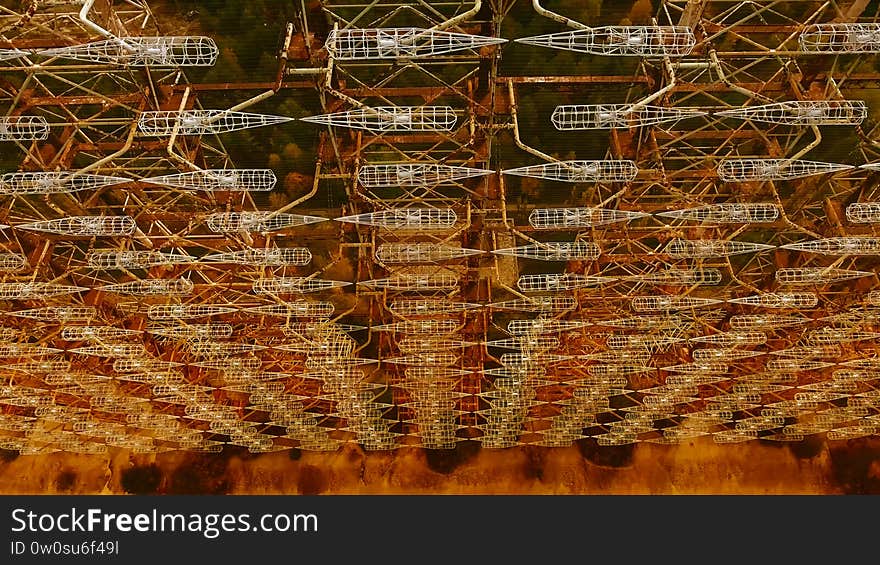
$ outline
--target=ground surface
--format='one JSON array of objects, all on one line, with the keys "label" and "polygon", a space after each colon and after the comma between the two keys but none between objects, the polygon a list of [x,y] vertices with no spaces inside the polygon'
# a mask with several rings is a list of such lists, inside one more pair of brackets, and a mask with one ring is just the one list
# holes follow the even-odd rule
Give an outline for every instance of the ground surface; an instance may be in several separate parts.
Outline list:
[{"label": "ground surface", "polygon": [[4,493],[57,493],[90,494],[98,493],[239,494],[465,493],[650,494],[783,494],[787,493],[850,494],[880,493],[880,440],[785,445],[757,442],[735,446],[717,446],[709,440],[664,447],[641,443],[634,448],[596,448],[588,443],[554,450],[527,447],[496,451],[463,447],[453,452],[427,452],[417,449],[365,453],[352,444],[332,454],[289,451],[258,455],[232,451],[216,455],[173,453],[131,456],[120,449],[111,458],[57,453],[40,457],[7,455],[0,464],[0,484]]}]

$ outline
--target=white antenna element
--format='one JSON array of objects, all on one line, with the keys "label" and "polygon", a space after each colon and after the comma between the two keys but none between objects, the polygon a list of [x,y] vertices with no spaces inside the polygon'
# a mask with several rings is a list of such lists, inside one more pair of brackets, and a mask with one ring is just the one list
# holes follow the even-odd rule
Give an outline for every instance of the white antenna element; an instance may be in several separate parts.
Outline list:
[{"label": "white antenna element", "polygon": [[144,279],[109,285],[98,287],[98,290],[111,293],[140,296],[186,296],[192,294],[194,287],[193,283],[188,279],[178,278],[180,279]]},{"label": "white antenna element", "polygon": [[490,304],[490,308],[502,310],[511,310],[525,312],[562,312],[572,310],[576,308],[578,304],[576,298],[569,296],[560,296],[553,295],[549,296],[538,296],[518,299],[494,303]]},{"label": "white antenna element", "polygon": [[783,268],[776,270],[775,277],[780,284],[795,285],[826,284],[875,275],[873,272],[848,270],[829,267],[803,267],[801,268]]},{"label": "white antenna element", "polygon": [[20,58],[27,55],[27,52],[16,49],[0,49],[0,62],[4,61],[13,60]]},{"label": "white antenna element", "polygon": [[412,132],[431,131],[436,132],[451,131],[457,120],[454,109],[448,106],[379,106],[371,108],[360,108],[336,113],[299,118],[303,121],[320,125],[334,126],[365,130],[373,132]]},{"label": "white antenna element", "polygon": [[839,328],[825,327],[810,332],[807,336],[806,341],[810,343],[821,344],[834,344],[868,340],[876,341],[880,337],[880,333],[856,330],[849,328]]},{"label": "white antenna element", "polygon": [[258,249],[254,248],[224,253],[213,254],[203,257],[204,262],[227,263],[258,266],[304,266],[311,262],[312,254],[308,248],[300,247],[282,248]]},{"label": "white antenna element", "polygon": [[867,116],[867,106],[864,101],[856,100],[812,101],[804,100],[781,102],[758,106],[747,106],[716,112],[715,115],[759,122],[798,126],[829,125],[860,125]]},{"label": "white antenna element", "polygon": [[501,172],[505,174],[535,178],[571,182],[630,182],[637,176],[638,170],[635,163],[630,160],[595,160],[591,161],[567,161],[508,169]]},{"label": "white antenna element", "polygon": [[404,229],[427,230],[432,229],[443,230],[453,228],[458,218],[456,212],[450,208],[399,208],[336,218],[337,221],[362,225],[381,227],[391,229]]},{"label": "white antenna element", "polygon": [[133,234],[137,226],[134,219],[129,216],[73,216],[58,219],[41,221],[15,226],[18,229],[38,231],[62,235],[79,236],[127,236]]},{"label": "white antenna element", "polygon": [[604,26],[517,39],[514,42],[577,52],[611,56],[635,56],[648,58],[681,57],[689,54],[697,42],[690,28],[682,26]]},{"label": "white antenna element", "polygon": [[484,176],[494,173],[490,170],[437,164],[433,163],[401,163],[399,164],[371,165],[362,166],[358,171],[358,182],[366,188],[407,186],[434,186],[457,182],[465,179]]},{"label": "white antenna element", "polygon": [[29,264],[26,256],[18,253],[0,253],[0,272],[17,272],[28,268]]},{"label": "white antenna element", "polygon": [[43,321],[60,322],[83,321],[88,321],[97,317],[97,311],[95,307],[89,306],[51,306],[36,309],[17,311],[12,311],[6,312],[7,315],[28,318]]},{"label": "white antenna element", "polygon": [[290,317],[305,317],[328,318],[333,315],[335,308],[333,304],[329,302],[323,301],[312,302],[302,301],[287,302],[243,309],[244,312],[253,314],[273,316]]},{"label": "white antenna element", "polygon": [[716,268],[697,268],[689,269],[673,268],[664,270],[639,274],[628,277],[630,281],[651,284],[676,286],[707,285],[717,285],[721,283],[722,278],[722,274],[720,270]]},{"label": "white antenna element", "polygon": [[551,121],[557,130],[578,130],[627,128],[673,123],[695,117],[704,116],[708,113],[697,108],[686,108],[651,106],[647,105],[632,111],[633,105],[627,104],[601,104],[599,105],[563,105],[557,106],[551,116]]},{"label": "white antenna element", "polygon": [[880,23],[823,23],[807,26],[798,39],[802,51],[812,53],[880,53]]},{"label": "white antenna element", "polygon": [[141,179],[145,183],[175,187],[187,190],[214,191],[271,191],[277,183],[277,177],[271,169],[207,169],[198,171],[174,174]]},{"label": "white antenna element", "polygon": [[772,372],[796,372],[822,369],[833,366],[835,363],[827,363],[819,361],[783,358],[784,359],[773,359],[769,361],[766,366],[767,371]]},{"label": "white antenna element", "polygon": [[849,204],[846,209],[846,216],[849,221],[853,223],[880,223],[880,202],[859,202]]},{"label": "white antenna element", "polygon": [[775,314],[751,314],[749,315],[736,315],[731,317],[729,322],[731,330],[740,331],[746,331],[754,329],[784,327],[802,324],[812,321],[811,319],[798,316],[790,316]]},{"label": "white antenna element", "polygon": [[152,37],[134,36],[100,41],[85,44],[42,50],[36,54],[45,57],[56,57],[96,63],[117,64],[132,67],[172,67],[195,66],[214,66],[219,52],[213,38],[200,36],[168,36]]},{"label": "white antenna element", "polygon": [[231,324],[193,324],[173,326],[148,327],[145,332],[174,339],[188,340],[201,339],[222,339],[231,337],[233,333],[233,329]]},{"label": "white antenna element", "polygon": [[138,358],[146,355],[146,350],[143,344],[139,343],[132,343],[130,344],[105,344],[88,346],[70,349],[69,351],[76,354],[108,357],[131,358]]},{"label": "white antenna element", "polygon": [[[452,301],[444,298],[438,299],[432,299],[405,299],[392,301],[388,308],[392,312],[402,317],[432,316],[438,314],[448,314],[474,310],[482,308],[482,304]],[[401,343],[397,344],[402,347]]]},{"label": "white antenna element", "polygon": [[749,223],[768,223],[776,221],[780,215],[780,208],[777,204],[763,203],[722,203],[686,209],[657,213],[658,216],[681,220],[696,221],[702,223],[718,223],[722,224]]},{"label": "white antenna element", "polygon": [[376,326],[373,326],[372,330],[377,331],[386,331],[407,334],[448,334],[459,330],[459,321],[450,319],[427,319],[425,320],[409,320]]},{"label": "white antenna element", "polygon": [[143,135],[163,137],[170,136],[175,132],[179,135],[202,135],[217,134],[283,123],[295,120],[291,117],[249,113],[225,110],[200,110],[168,111],[146,111],[141,113],[138,119],[138,128]]},{"label": "white antenna element", "polygon": [[783,308],[806,309],[815,308],[818,304],[818,296],[813,293],[764,293],[764,294],[749,296],[740,298],[730,299],[726,302],[768,308]]},{"label": "white antenna element", "polygon": [[61,338],[66,341],[111,341],[141,334],[141,330],[131,330],[109,326],[95,326],[88,325],[84,326],[69,326],[62,329],[61,334]]},{"label": "white antenna element", "polygon": [[486,46],[504,43],[505,39],[411,27],[400,28],[379,28],[367,29],[353,28],[332,30],[325,43],[325,47],[332,57],[340,61],[351,60],[410,58],[432,57],[467,50],[474,50]]},{"label": "white antenna element", "polygon": [[529,216],[529,222],[532,227],[539,229],[558,229],[591,227],[631,221],[640,218],[650,216],[650,214],[638,212],[596,208],[539,208],[532,211]]},{"label": "white antenna element", "polygon": [[254,293],[260,295],[266,295],[290,293],[309,293],[322,291],[349,285],[349,282],[313,278],[295,277],[279,277],[270,279],[262,279],[254,282],[252,286]]},{"label": "white antenna element", "polygon": [[150,250],[134,251],[106,251],[98,250],[89,252],[86,256],[86,261],[90,268],[102,270],[135,269],[164,265],[187,264],[197,259],[193,256],[171,253],[164,253]]},{"label": "white antenna element", "polygon": [[49,137],[49,125],[45,118],[41,116],[23,116],[8,116],[0,117],[0,141],[29,141],[44,140]]},{"label": "white antenna element", "polygon": [[538,274],[524,275],[520,276],[517,282],[517,287],[524,292],[550,292],[562,290],[570,290],[597,286],[615,279],[608,277],[582,275],[571,273],[565,273],[563,274]]},{"label": "white antenna element", "polygon": [[394,243],[380,245],[376,248],[375,255],[377,261],[388,264],[399,264],[436,263],[465,258],[485,253],[480,250],[428,243]]},{"label": "white antenna element", "polygon": [[89,289],[85,287],[72,286],[41,282],[33,282],[29,283],[0,283],[0,300],[17,300],[40,299],[80,292]]},{"label": "white antenna element", "polygon": [[776,247],[771,245],[754,243],[716,239],[694,240],[674,239],[667,244],[663,252],[674,258],[717,258],[763,251]]},{"label": "white antenna element", "polygon": [[453,290],[459,287],[459,278],[453,275],[444,273],[440,274],[427,275],[413,274],[404,274],[382,279],[376,279],[358,282],[358,284],[372,288],[403,291],[423,291],[446,290]]},{"label": "white antenna element", "polygon": [[206,222],[209,229],[216,233],[231,233],[240,231],[253,232],[268,232],[326,221],[328,219],[320,217],[264,211],[246,212],[228,212],[212,214],[207,217]]},{"label": "white antenna element", "polygon": [[727,182],[761,181],[794,179],[854,169],[855,166],[840,164],[799,160],[777,159],[725,159],[718,164],[717,173],[720,180]]},{"label": "white antenna element", "polygon": [[512,248],[500,249],[492,251],[493,254],[525,258],[546,261],[567,261],[571,260],[588,261],[594,261],[600,256],[601,251],[598,245],[592,242],[581,241],[573,242],[548,242],[523,246]]},{"label": "white antenna element", "polygon": [[791,250],[808,252],[825,255],[876,255],[880,254],[880,237],[834,237],[799,243],[783,245],[782,248]]},{"label": "white antenna element", "polygon": [[159,305],[150,305],[147,310],[147,316],[152,320],[165,320],[188,319],[213,316],[227,314],[237,311],[237,308],[228,306],[207,304],[181,305],[169,305],[161,304]]},{"label": "white antenna element", "polygon": [[4,174],[0,178],[0,195],[46,194],[67,193],[85,190],[91,190],[117,184],[128,182],[132,179],[108,176],[85,174],[78,174],[74,172],[16,172]]},{"label": "white antenna element", "polygon": [[702,298],[687,296],[639,296],[632,299],[631,306],[634,311],[642,312],[655,311],[665,311],[691,309],[709,306],[724,302],[717,299]]}]

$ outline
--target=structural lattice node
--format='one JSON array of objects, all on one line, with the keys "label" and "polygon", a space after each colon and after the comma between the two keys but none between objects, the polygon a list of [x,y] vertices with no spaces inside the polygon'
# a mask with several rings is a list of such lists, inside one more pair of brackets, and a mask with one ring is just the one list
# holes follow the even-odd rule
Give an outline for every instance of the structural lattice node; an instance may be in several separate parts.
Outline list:
[{"label": "structural lattice node", "polygon": [[16,226],[19,229],[73,236],[127,236],[133,234],[137,227],[134,219],[129,216],[72,216],[63,218],[33,222]]},{"label": "structural lattice node", "polygon": [[562,131],[573,130],[607,129],[640,127],[674,123],[691,118],[704,116],[708,113],[696,108],[649,106],[643,106],[633,111],[633,106],[628,104],[599,104],[595,105],[565,105],[557,106],[551,116],[551,121],[555,128]]},{"label": "structural lattice node", "polygon": [[658,213],[658,216],[681,220],[696,221],[702,223],[718,223],[722,224],[735,223],[767,223],[774,222],[780,217],[780,208],[777,204],[765,203],[723,203]]},{"label": "structural lattice node", "polygon": [[323,125],[365,130],[372,132],[438,132],[451,131],[457,122],[457,117],[453,108],[449,106],[379,106],[370,108],[361,108],[330,114],[301,118],[302,121]]},{"label": "structural lattice node", "polygon": [[337,60],[358,60],[433,57],[468,50],[474,50],[486,46],[504,43],[506,39],[412,27],[398,28],[358,28],[334,29],[329,35],[325,43],[326,50]]},{"label": "structural lattice node", "polygon": [[391,229],[438,230],[446,230],[454,227],[458,217],[455,211],[450,208],[413,207],[415,208],[398,208],[337,218],[337,221]]},{"label": "structural lattice node", "polygon": [[358,171],[358,183],[367,188],[390,187],[410,187],[433,186],[455,183],[462,180],[493,174],[491,170],[457,166],[452,166],[433,163],[400,163],[398,164],[364,165]]},{"label": "structural lattice node", "polygon": [[19,116],[8,116],[0,117],[0,141],[36,141],[49,139],[49,125],[45,118],[41,116],[33,116],[21,115]]},{"label": "structural lattice node", "polygon": [[782,180],[794,179],[849,170],[855,168],[849,165],[801,160],[775,159],[725,159],[718,164],[717,173],[721,181],[736,182]]},{"label": "structural lattice node", "polygon": [[682,26],[605,26],[516,39],[520,43],[577,52],[611,56],[634,56],[650,58],[679,57],[688,55],[696,44],[695,36],[690,28]]},{"label": "structural lattice node", "polygon": [[134,67],[172,67],[195,66],[214,66],[220,51],[212,38],[200,36],[162,36],[156,37],[136,36],[111,39],[78,45],[42,50],[37,54],[44,57],[54,57],[106,64],[116,64]]},{"label": "structural lattice node", "polygon": [[138,128],[144,136],[165,137],[175,134],[180,135],[205,135],[225,133],[252,128],[274,125],[294,120],[290,117],[249,113],[225,110],[200,110],[166,111],[146,111],[141,113],[138,119]]},{"label": "structural lattice node", "polygon": [[717,112],[716,115],[721,116],[767,123],[798,126],[841,125],[860,125],[867,116],[867,106],[863,100],[837,100],[825,101],[799,100],[781,102],[757,106],[747,106]]},{"label": "structural lattice node", "polygon": [[802,32],[798,38],[802,51],[813,53],[880,53],[880,23],[825,23],[810,25]]},{"label": "structural lattice node", "polygon": [[529,216],[529,224],[536,229],[559,229],[592,227],[630,221],[650,215],[640,212],[595,208],[539,208],[533,210]]},{"label": "structural lattice node", "polygon": [[503,174],[567,182],[630,182],[638,175],[638,169],[632,160],[594,160],[592,161],[566,161],[515,168],[502,171]]}]

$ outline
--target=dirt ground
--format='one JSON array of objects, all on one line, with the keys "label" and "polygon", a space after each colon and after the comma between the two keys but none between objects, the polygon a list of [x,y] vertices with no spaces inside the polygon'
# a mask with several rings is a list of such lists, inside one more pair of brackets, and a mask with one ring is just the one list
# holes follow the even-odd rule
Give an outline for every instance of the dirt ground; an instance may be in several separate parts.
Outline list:
[{"label": "dirt ground", "polygon": [[59,453],[40,456],[21,456],[5,451],[0,462],[0,492],[8,494],[64,493],[79,494],[163,493],[174,494],[347,494],[367,493],[482,494],[850,494],[880,493],[880,439],[827,443],[819,440],[790,444],[755,442],[731,446],[700,440],[675,446],[645,445],[599,448],[588,439],[570,448],[551,449],[524,447],[494,451],[464,442],[454,451],[426,451],[409,447],[391,452],[365,452],[353,444],[332,453],[286,451],[257,455],[230,449],[221,454],[169,453],[153,455],[132,455],[126,450],[115,450],[105,457]]}]

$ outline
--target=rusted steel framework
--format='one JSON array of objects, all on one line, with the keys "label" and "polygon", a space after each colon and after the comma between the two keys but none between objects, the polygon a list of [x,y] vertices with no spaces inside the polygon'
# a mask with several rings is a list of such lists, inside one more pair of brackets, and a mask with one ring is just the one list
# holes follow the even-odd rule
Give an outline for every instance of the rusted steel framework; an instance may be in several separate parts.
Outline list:
[{"label": "rusted steel framework", "polygon": [[[282,449],[333,450],[346,441],[377,450],[409,446],[447,450],[468,439],[488,448],[534,445],[673,443],[705,436],[721,444],[763,438],[791,442],[819,433],[832,441],[876,434],[880,425],[878,373],[880,226],[876,109],[860,97],[880,82],[865,58],[878,51],[878,30],[863,2],[728,2],[664,0],[651,21],[580,23],[535,4],[540,14],[560,23],[558,32],[530,38],[505,37],[504,19],[513,2],[384,2],[325,0],[287,27],[275,82],[230,108],[202,107],[200,93],[216,89],[251,91],[253,84],[189,84],[186,69],[216,64],[218,45],[209,37],[164,36],[142,0],[35,3],[36,10],[0,9],[0,143],[3,151],[0,274],[0,447],[35,454],[58,450],[103,454],[107,449],[220,451],[227,443],[260,452]],[[277,210],[261,204],[282,187],[271,169],[237,168],[223,146],[223,135],[243,128],[289,128],[293,119],[319,136],[313,182]],[[549,48],[581,56],[614,57],[630,76],[505,76],[499,71],[503,50]],[[521,102],[537,89],[554,90],[559,102],[545,116],[545,130],[559,136],[603,136],[601,153],[582,148],[564,160],[532,146],[522,118],[538,108]],[[321,112],[299,117],[263,113],[258,103],[289,86],[303,87],[320,101]],[[553,203],[514,198],[530,184]],[[343,192],[344,202],[322,209],[316,196]]]}]

